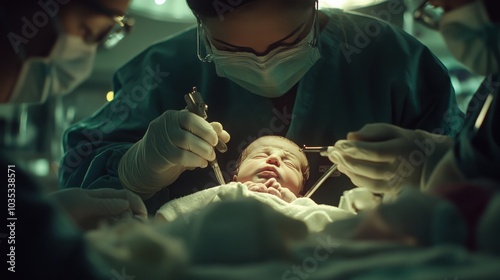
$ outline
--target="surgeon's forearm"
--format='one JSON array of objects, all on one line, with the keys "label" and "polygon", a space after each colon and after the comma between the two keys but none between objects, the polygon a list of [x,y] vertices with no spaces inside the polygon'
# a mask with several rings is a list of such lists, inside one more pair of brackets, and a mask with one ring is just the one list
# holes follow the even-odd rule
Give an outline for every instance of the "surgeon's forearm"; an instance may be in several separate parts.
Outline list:
[{"label": "surgeon's forearm", "polygon": [[143,146],[144,144],[143,140],[140,140],[127,151],[120,161],[118,169],[119,178],[123,186],[127,189],[135,193],[144,199],[148,199],[165,187],[173,183],[180,175],[184,170],[181,166],[173,165],[166,165],[158,164],[159,160],[148,157]]}]

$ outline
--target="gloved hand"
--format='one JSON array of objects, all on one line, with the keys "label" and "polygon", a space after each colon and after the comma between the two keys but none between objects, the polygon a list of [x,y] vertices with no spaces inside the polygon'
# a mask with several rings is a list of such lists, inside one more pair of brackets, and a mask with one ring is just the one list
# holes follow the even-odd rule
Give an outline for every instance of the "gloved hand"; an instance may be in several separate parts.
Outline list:
[{"label": "gloved hand", "polygon": [[419,187],[423,187],[434,167],[452,145],[451,137],[426,132],[421,130],[408,130],[389,124],[377,123],[365,125],[360,131],[348,133],[347,140],[340,140],[335,143],[334,148],[326,152],[331,161],[338,164],[338,170],[347,175],[356,186],[365,187],[376,193],[396,194],[402,187],[407,185]]},{"label": "gloved hand", "polygon": [[48,195],[53,201],[64,209],[78,226],[85,230],[95,229],[101,221],[109,221],[109,222],[132,217],[137,216],[141,219],[147,219],[147,211],[142,199],[138,196],[127,190],[106,189],[96,189],[94,190],[75,188],[57,191]]},{"label": "gloved hand", "polygon": [[130,148],[121,159],[118,172],[120,180],[126,188],[135,192],[144,198],[149,198],[164,187],[172,183],[187,169],[191,170],[197,167],[206,167],[209,161],[215,158],[214,147],[220,138],[225,144],[230,138],[229,134],[223,129],[221,124],[216,122],[209,123],[202,118],[186,110],[169,110],[151,122],[144,137]]},{"label": "gloved hand", "polygon": [[276,196],[282,199],[287,202],[291,202],[297,198],[294,193],[293,193],[287,188],[282,187],[276,180],[275,178],[270,178],[264,183],[257,183],[250,181],[242,183],[247,186],[250,191],[258,192],[263,193],[268,193]]}]

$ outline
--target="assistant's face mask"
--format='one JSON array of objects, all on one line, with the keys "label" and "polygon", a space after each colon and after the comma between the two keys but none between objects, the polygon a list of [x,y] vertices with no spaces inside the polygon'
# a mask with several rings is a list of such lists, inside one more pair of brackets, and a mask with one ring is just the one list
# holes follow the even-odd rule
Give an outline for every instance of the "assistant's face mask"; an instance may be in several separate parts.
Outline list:
[{"label": "assistant's face mask", "polygon": [[440,31],[446,43],[448,48],[454,57],[472,71],[480,75],[487,75],[499,72],[500,50],[500,24],[491,22],[487,12],[482,1],[474,1],[473,3],[465,5],[455,10],[445,13],[442,18],[440,24]]},{"label": "assistant's face mask", "polygon": [[31,57],[24,60],[21,71],[11,96],[10,103],[40,103],[45,101],[49,95],[61,95],[66,94],[72,91],[86,79],[90,76],[97,46],[86,43],[81,37],[70,35],[61,32],[49,56],[44,58],[36,57]]},{"label": "assistant's face mask", "polygon": [[214,62],[218,76],[227,78],[249,91],[255,94],[267,97],[278,97],[283,95],[291,89],[306,73],[320,57],[319,50],[313,42],[317,34],[316,17],[310,32],[303,40],[292,46],[281,46],[274,49],[264,56],[258,56],[249,52],[233,52],[217,50],[210,42],[211,50],[211,58]]}]

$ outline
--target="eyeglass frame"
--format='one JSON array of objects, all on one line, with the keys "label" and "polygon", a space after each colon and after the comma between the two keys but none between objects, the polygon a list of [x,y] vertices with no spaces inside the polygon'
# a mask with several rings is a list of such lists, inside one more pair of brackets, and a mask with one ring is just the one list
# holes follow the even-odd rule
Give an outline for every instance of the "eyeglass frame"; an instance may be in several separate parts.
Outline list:
[{"label": "eyeglass frame", "polygon": [[[213,61],[213,57],[212,53],[207,53],[204,58],[201,53],[201,41],[202,33],[201,31],[203,28],[202,22],[198,16],[196,16],[197,20],[197,56],[200,61],[204,63],[209,63]],[[320,32],[319,24],[318,9],[319,11],[318,4],[318,0],[315,0],[315,9],[314,22],[315,26],[314,27],[314,35],[313,39],[308,43],[312,47],[317,47],[318,43],[319,32]]]},{"label": "eyeglass frame", "polygon": [[[84,38],[84,41],[89,44],[98,44],[99,47],[103,47],[108,49],[113,47],[117,45],[122,39],[130,33],[135,23],[135,19],[127,14],[121,15],[111,14],[110,11],[104,8],[96,3],[92,1],[83,1],[84,4],[89,8],[97,12],[110,17],[115,21],[114,26],[110,27],[108,31],[104,33],[97,39],[89,37]],[[116,39],[118,34],[123,34],[120,39]],[[117,40],[111,44],[106,43],[113,40]]]},{"label": "eyeglass frame", "polygon": [[[99,41],[98,39],[98,44],[108,49],[112,48],[118,44],[122,39],[130,33],[135,23],[135,19],[133,17],[126,15],[121,16],[117,16],[113,17],[115,24]],[[116,38],[121,35],[123,35],[119,38]],[[108,43],[112,41],[114,43]]]}]

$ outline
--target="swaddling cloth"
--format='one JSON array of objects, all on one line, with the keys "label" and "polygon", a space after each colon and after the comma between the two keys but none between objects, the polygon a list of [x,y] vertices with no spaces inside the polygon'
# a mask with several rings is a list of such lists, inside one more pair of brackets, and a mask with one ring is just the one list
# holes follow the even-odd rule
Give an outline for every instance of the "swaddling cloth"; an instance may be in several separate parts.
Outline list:
[{"label": "swaddling cloth", "polygon": [[208,189],[168,202],[159,209],[156,215],[160,215],[168,221],[172,221],[181,217],[187,219],[192,215],[195,214],[211,203],[215,203],[219,201],[233,201],[245,198],[253,198],[271,206],[275,210],[287,216],[304,222],[307,226],[310,232],[317,232],[322,230],[328,224],[335,221],[351,217],[355,214],[348,211],[340,209],[336,207],[327,205],[319,205],[309,198],[299,198],[289,203],[273,195],[266,193],[261,193],[249,191],[245,185],[233,182],[228,184],[215,187]]}]

